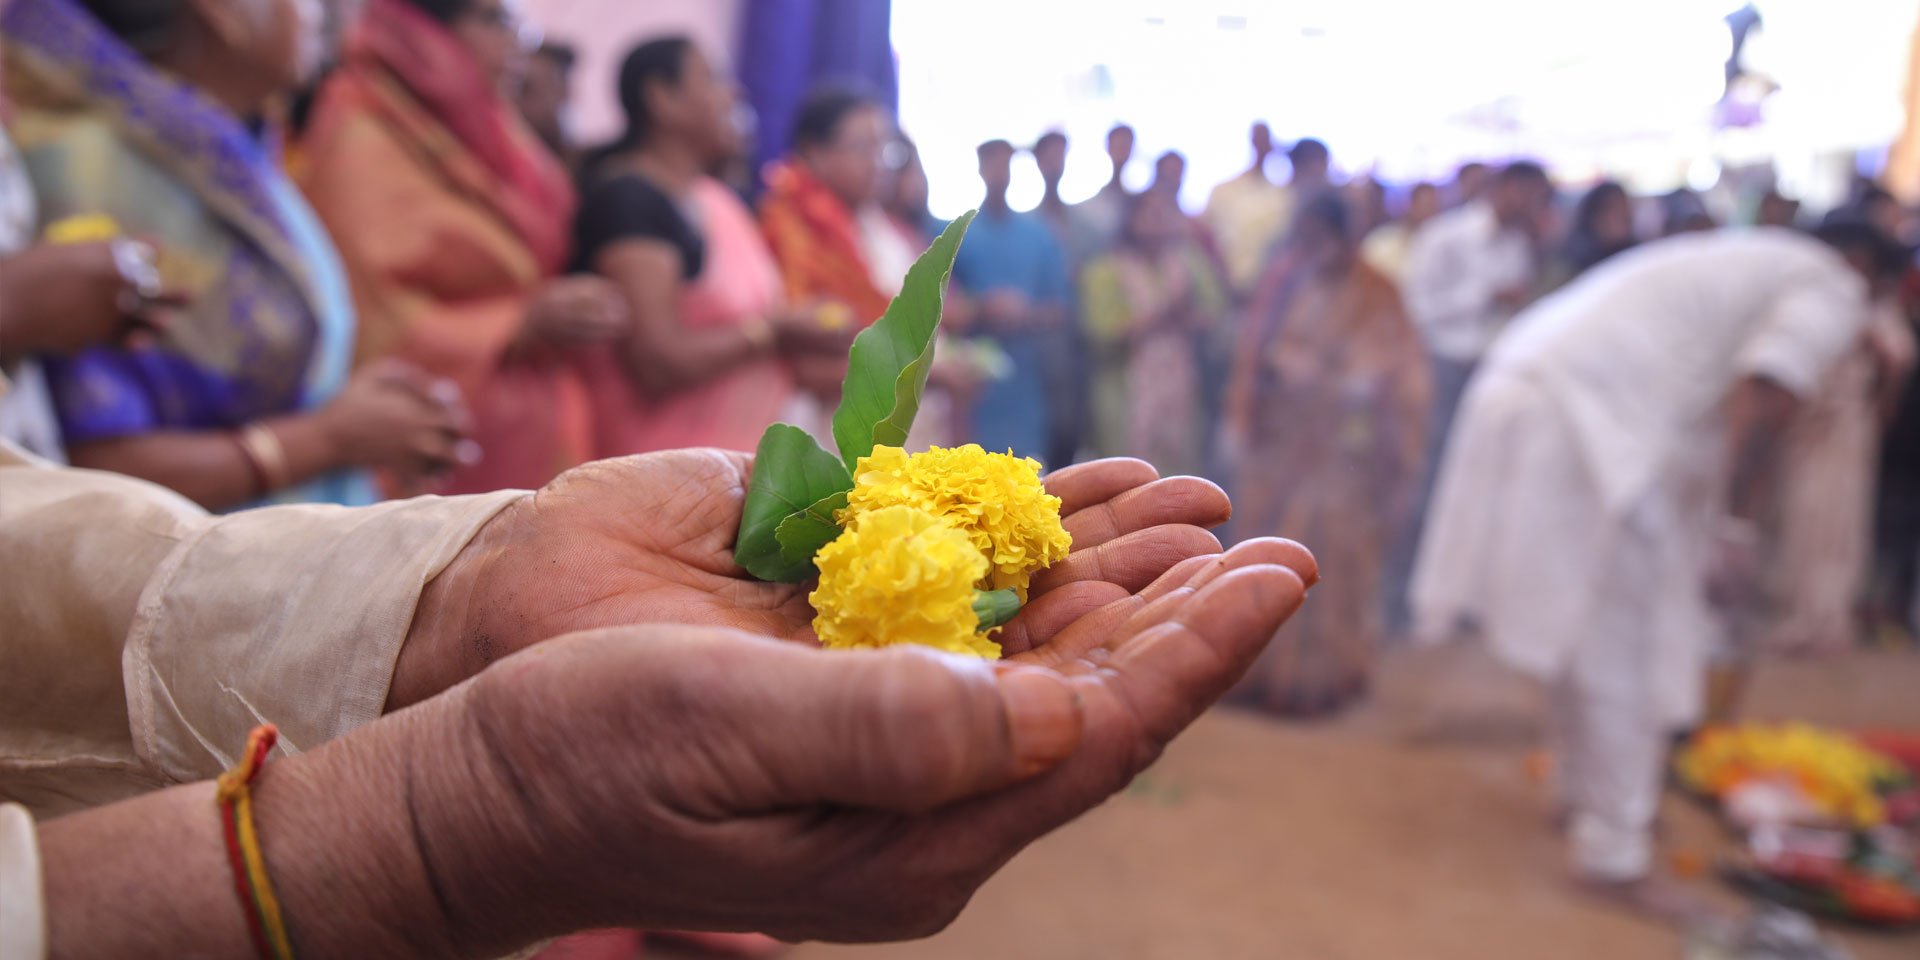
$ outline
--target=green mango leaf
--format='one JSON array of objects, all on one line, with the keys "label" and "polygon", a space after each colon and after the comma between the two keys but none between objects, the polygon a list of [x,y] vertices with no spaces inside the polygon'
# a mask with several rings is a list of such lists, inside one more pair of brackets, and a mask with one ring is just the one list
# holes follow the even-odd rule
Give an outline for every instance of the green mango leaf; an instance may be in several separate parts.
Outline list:
[{"label": "green mango leaf", "polygon": [[945,290],[961,240],[978,211],[968,211],[950,225],[909,270],[901,291],[878,321],[855,338],[839,407],[832,418],[832,434],[848,472],[856,471],[858,460],[879,444],[902,446],[913,422],[933,359],[935,337],[941,317]]},{"label": "green mango leaf", "polygon": [[994,591],[976,591],[976,598],[973,604],[973,609],[979,623],[979,629],[983,631],[999,627],[1010,621],[1020,610],[1021,604],[1016,592],[1012,588]]},{"label": "green mango leaf", "polygon": [[782,422],[769,426],[758,445],[735,550],[735,560],[750,573],[763,581],[800,582],[816,574],[810,553],[802,562],[787,560],[777,535],[782,522],[835,494],[850,490],[854,484],[844,465],[802,429]]},{"label": "green mango leaf", "polygon": [[842,528],[835,519],[835,512],[848,506],[848,491],[843,490],[819,501],[800,513],[789,516],[776,527],[775,536],[780,546],[783,562],[790,564],[804,563],[812,567],[814,554],[841,534]]}]

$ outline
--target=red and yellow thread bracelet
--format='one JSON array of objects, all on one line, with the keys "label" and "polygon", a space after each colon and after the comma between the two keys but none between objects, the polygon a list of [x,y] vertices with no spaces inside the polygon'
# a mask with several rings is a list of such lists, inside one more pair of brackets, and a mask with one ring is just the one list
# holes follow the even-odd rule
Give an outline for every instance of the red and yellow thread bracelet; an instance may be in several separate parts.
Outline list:
[{"label": "red and yellow thread bracelet", "polygon": [[246,915],[250,934],[259,955],[264,960],[292,960],[294,956],[277,899],[274,894],[267,874],[252,813],[251,788],[277,738],[277,727],[264,723],[250,732],[244,753],[239,762],[217,779],[216,801],[222,812],[223,829],[229,859],[234,872],[235,889]]}]

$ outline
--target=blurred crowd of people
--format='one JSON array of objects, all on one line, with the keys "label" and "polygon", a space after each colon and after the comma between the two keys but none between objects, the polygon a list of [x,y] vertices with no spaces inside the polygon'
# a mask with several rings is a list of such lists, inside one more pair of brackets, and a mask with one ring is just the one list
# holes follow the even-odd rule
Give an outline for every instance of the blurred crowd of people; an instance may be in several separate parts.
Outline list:
[{"label": "blurred crowd of people", "polygon": [[[802,104],[786,157],[752,178],[732,84],[691,41],[674,35],[637,45],[617,73],[625,132],[587,151],[563,131],[573,58],[494,0],[373,0],[348,23],[323,23],[311,5],[282,1],[232,21],[158,0],[15,0],[6,13],[6,140],[0,140],[0,239],[8,281],[6,431],[46,456],[149,478],[216,510],[278,500],[356,503],[408,493],[532,488],[587,459],[696,444],[749,449],[772,419],[825,432],[853,334],[882,315],[911,263],[939,231],[916,152],[878,103],[850,90],[823,90]],[[1330,707],[1363,684],[1367,648],[1406,626],[1404,591],[1420,519],[1462,392],[1514,316],[1653,236],[1721,227],[1692,193],[1638,199],[1609,179],[1564,205],[1547,171],[1529,162],[1465,164],[1446,185],[1338,178],[1329,145],[1307,137],[1283,148],[1256,122],[1247,172],[1218,186],[1197,218],[1178,205],[1186,159],[1167,151],[1140,193],[1122,184],[1136,134],[1120,124],[1105,138],[1110,180],[1081,205],[1063,202],[1069,140],[1053,131],[1025,149],[1000,139],[979,145],[980,211],[954,268],[943,347],[915,442],[1005,448],[1053,466],[1123,454],[1233,487],[1241,537],[1282,532],[1352,554],[1299,636],[1270,701],[1291,711]],[[1909,355],[1906,317],[1890,312],[1794,432],[1826,473],[1787,483],[1779,536],[1818,541],[1824,504],[1861,516],[1880,491],[1879,626],[1905,623],[1914,579],[1910,444],[1877,444],[1882,425],[1912,432],[1901,386]],[[1830,645],[1853,633],[1853,599],[1873,552],[1852,540],[1823,548],[1856,559],[1827,597],[1806,597],[1774,626],[1793,645]],[[1896,237],[1906,213],[1884,190],[1862,183],[1850,213]],[[1030,214],[1007,205],[1013,162],[1024,151],[1036,161],[1045,196]],[[1796,227],[1797,206],[1766,193],[1747,219],[1760,227]]]},{"label": "blurred crowd of people", "polygon": [[[8,283],[6,433],[50,457],[154,480],[219,511],[275,500],[356,503],[405,494],[535,487],[585,460],[699,444],[750,450],[766,423],[784,419],[825,435],[851,337],[883,312],[911,263],[939,231],[916,152],[877,102],[848,89],[822,90],[802,105],[786,157],[754,178],[730,80],[687,38],[655,38],[632,49],[616,80],[627,126],[615,141],[585,150],[564,129],[573,59],[495,0],[372,0],[348,23],[322,23],[312,5],[288,0],[231,23],[194,5],[143,0],[14,0],[6,14],[6,140],[0,140],[0,268],[36,283]],[[1241,537],[1283,533],[1316,543],[1340,573],[1278,651],[1261,699],[1289,713],[1329,710],[1363,688],[1370,649],[1410,626],[1405,596],[1423,513],[1463,391],[1512,318],[1651,237],[1719,228],[1694,194],[1637,199],[1614,181],[1593,185],[1569,205],[1535,163],[1466,164],[1448,184],[1341,180],[1327,144],[1305,138],[1279,149],[1265,124],[1253,125],[1248,170],[1216,188],[1198,217],[1180,209],[1184,158],[1168,151],[1141,192],[1124,186],[1135,132],[1119,124],[1106,137],[1107,185],[1080,204],[1060,197],[1070,144],[1056,131],[1025,148],[997,139],[978,147],[983,199],[954,271],[942,349],[913,443],[979,443],[1058,465],[1123,454],[1232,487]],[[1900,388],[1911,354],[1907,320],[1893,304],[1793,430],[1801,473],[1783,484],[1773,534],[1796,545],[1780,555],[1841,563],[1818,590],[1783,567],[1771,631],[1782,646],[1833,646],[1853,637],[1868,582],[1876,628],[1904,627],[1912,604],[1917,532],[1911,443],[1879,444],[1882,427],[1911,434],[1915,415]],[[1894,198],[1863,183],[1850,211],[1892,236],[1908,226]],[[1012,162],[1030,151],[1046,190],[1031,213],[1009,207]],[[1795,227],[1797,206],[1769,192],[1746,218],[1756,226]]]},{"label": "blurred crowd of people", "polygon": [[[1281,148],[1255,123],[1249,165],[1192,217],[1179,205],[1185,159],[1163,153],[1145,190],[1125,186],[1135,131],[1119,124],[1106,137],[1107,185],[1083,203],[1063,201],[1067,137],[979,145],[980,211],[961,248],[915,445],[975,442],[1059,467],[1090,457],[1131,456],[1232,489],[1236,538],[1286,535],[1312,544],[1328,579],[1243,685],[1245,698],[1286,714],[1323,714],[1364,691],[1372,652],[1390,637],[1472,624],[1516,661],[1567,679],[1568,747],[1598,787],[1571,793],[1598,876],[1636,878],[1652,735],[1697,713],[1696,682],[1707,641],[1589,656],[1581,632],[1707,637],[1691,600],[1649,601],[1691,570],[1714,575],[1714,614],[1751,645],[1805,652],[1911,630],[1920,552],[1920,403],[1909,383],[1916,298],[1907,210],[1871,182],[1817,225],[1777,192],[1757,197],[1740,224],[1723,224],[1690,192],[1644,199],[1609,181],[1564,198],[1548,171],[1529,161],[1465,165],[1444,185],[1342,177],[1328,144],[1304,138]],[[853,335],[882,316],[915,259],[941,230],[916,153],[878,102],[850,89],[822,89],[802,105],[785,158],[755,175],[730,80],[687,38],[655,38],[633,48],[617,74],[625,131],[591,150],[566,138],[571,53],[546,45],[501,0],[370,0],[350,23],[323,24],[313,3],[283,0],[236,8],[163,0],[13,0],[5,6],[0,151],[0,431],[47,457],[155,481],[210,509],[536,487],[587,460],[696,445],[751,450],[766,424],[782,419],[826,436]],[[1046,191],[1031,213],[1008,204],[1014,160],[1030,152]],[[1631,744],[1615,727],[1627,716],[1648,717]]]}]

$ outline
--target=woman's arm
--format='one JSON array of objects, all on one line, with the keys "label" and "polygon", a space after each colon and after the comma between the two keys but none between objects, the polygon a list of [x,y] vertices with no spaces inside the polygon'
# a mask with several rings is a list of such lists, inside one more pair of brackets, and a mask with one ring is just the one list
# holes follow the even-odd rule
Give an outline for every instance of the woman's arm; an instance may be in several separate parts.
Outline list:
[{"label": "woman's arm", "polygon": [[256,421],[251,427],[271,434],[251,441],[269,448],[248,450],[241,432],[220,430],[164,430],[75,444],[68,451],[73,465],[125,474],[168,487],[211,510],[226,509],[339,469],[366,466],[430,475],[455,463],[459,443],[466,430],[466,414],[457,399],[416,369],[396,361],[384,361],[361,371],[332,403],[315,413],[281,416]]},{"label": "woman's arm", "polygon": [[[108,471],[144,479],[171,489],[215,512],[245,503],[272,491],[264,489],[237,433],[223,430],[187,431],[170,430],[106,439],[72,446],[67,453],[75,466]],[[342,458],[318,416],[274,418],[259,425],[273,432],[285,454],[286,486],[296,486],[338,467]]]},{"label": "woman's arm", "polygon": [[652,395],[664,395],[702,383],[740,366],[773,356],[776,332],[768,318],[755,318],[735,327],[690,328],[681,322],[678,299],[682,285],[680,256],[670,243],[652,238],[627,238],[608,244],[594,258],[595,271],[615,282],[627,300],[633,323],[624,349],[626,364],[637,384]]}]

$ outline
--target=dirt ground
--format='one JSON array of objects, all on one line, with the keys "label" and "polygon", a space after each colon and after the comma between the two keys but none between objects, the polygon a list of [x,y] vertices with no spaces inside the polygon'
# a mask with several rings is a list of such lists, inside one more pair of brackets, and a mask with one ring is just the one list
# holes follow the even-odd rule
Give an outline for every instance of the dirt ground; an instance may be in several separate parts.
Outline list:
[{"label": "dirt ground", "polygon": [[[985,888],[948,932],[919,943],[871,947],[801,946],[791,960],[1272,960],[1631,960],[1682,957],[1682,936],[1587,900],[1567,884],[1544,789],[1526,772],[1524,758],[1537,742],[1538,697],[1532,688],[1467,651],[1402,653],[1387,659],[1370,706],[1336,723],[1304,727],[1225,710],[1204,718],[1126,793],[1023,854]],[[1795,717],[1839,725],[1920,728],[1920,654],[1864,653],[1841,660],[1762,666],[1742,711],[1749,718]],[[1669,796],[1663,814],[1664,848],[1708,860],[1730,843],[1709,814],[1684,798]],[[1920,937],[1837,931],[1859,960],[1920,959]],[[1709,879],[1698,882],[1734,903],[1734,896]]]}]

